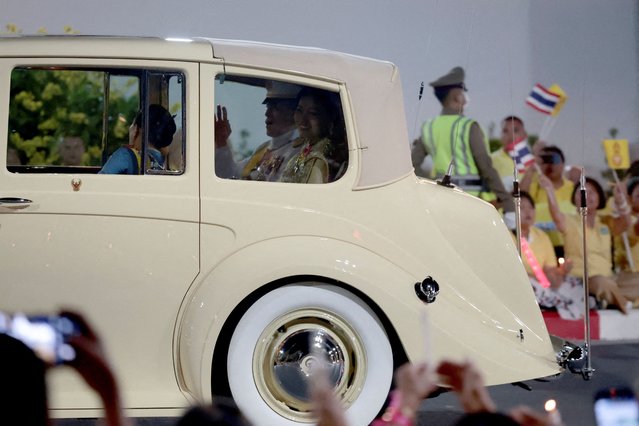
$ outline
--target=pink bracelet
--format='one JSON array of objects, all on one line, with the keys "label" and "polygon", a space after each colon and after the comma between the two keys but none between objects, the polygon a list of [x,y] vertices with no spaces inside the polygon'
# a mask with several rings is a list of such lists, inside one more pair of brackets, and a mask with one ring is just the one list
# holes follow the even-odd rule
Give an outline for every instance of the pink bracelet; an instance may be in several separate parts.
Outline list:
[{"label": "pink bracelet", "polygon": [[395,390],[390,392],[390,401],[388,407],[380,419],[375,419],[371,426],[384,426],[389,424],[393,424],[403,426],[413,426],[413,419],[405,414],[400,410],[401,400],[401,394]]}]

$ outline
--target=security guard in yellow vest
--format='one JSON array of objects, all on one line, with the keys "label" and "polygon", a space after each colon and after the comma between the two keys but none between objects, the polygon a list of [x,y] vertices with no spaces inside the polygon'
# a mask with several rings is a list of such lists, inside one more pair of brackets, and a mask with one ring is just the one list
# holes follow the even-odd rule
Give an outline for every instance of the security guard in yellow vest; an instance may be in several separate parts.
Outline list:
[{"label": "security guard in yellow vest", "polygon": [[435,95],[442,105],[442,111],[440,115],[426,122],[423,126],[421,136],[413,142],[412,153],[412,160],[417,174],[421,174],[421,164],[428,153],[432,156],[433,164],[430,178],[438,178],[445,175],[452,160],[453,168],[451,182],[468,192],[479,196],[485,192],[493,192],[505,213],[509,213],[506,221],[514,220],[514,206],[512,195],[505,189],[502,181],[492,164],[487,141],[481,128],[477,122],[462,115],[466,102],[464,78],[464,70],[460,67],[455,67],[449,73],[430,83],[434,90]]}]

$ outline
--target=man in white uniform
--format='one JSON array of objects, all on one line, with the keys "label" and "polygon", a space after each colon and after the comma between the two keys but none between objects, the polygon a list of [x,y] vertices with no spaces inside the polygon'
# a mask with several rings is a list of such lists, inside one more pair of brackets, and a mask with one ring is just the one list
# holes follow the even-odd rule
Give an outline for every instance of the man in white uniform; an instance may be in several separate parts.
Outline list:
[{"label": "man in white uniform", "polygon": [[268,81],[266,85],[267,93],[263,102],[266,106],[265,118],[266,133],[271,139],[259,146],[251,156],[240,161],[235,161],[228,143],[228,138],[232,132],[227,116],[226,108],[218,105],[215,121],[215,157],[217,175],[223,178],[268,181],[279,181],[283,168],[293,156],[297,154],[301,145],[294,148],[292,142],[297,136],[294,120],[294,113],[297,102],[296,98],[301,88],[293,84],[275,81]]}]

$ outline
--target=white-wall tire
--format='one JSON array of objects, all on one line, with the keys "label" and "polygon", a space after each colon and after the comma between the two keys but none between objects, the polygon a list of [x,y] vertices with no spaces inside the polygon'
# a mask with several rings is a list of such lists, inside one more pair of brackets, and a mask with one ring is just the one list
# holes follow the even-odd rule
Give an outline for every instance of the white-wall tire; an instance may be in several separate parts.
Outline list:
[{"label": "white-wall tire", "polygon": [[303,397],[296,398],[299,381],[296,377],[306,377],[301,371],[295,376],[285,375],[293,368],[304,369],[304,361],[283,363],[271,368],[273,358],[285,352],[282,348],[296,350],[288,355],[296,356],[303,354],[304,350],[298,350],[301,339],[315,331],[325,337],[326,344],[334,349],[331,354],[342,353],[342,362],[335,362],[335,366],[341,366],[335,376],[336,391],[342,396],[347,407],[347,415],[352,426],[367,425],[375,416],[384,402],[392,380],[393,368],[392,350],[387,336],[379,320],[363,301],[352,294],[338,287],[326,285],[292,285],[277,289],[263,296],[248,309],[239,322],[231,338],[227,360],[229,385],[233,396],[240,408],[255,425],[293,425],[313,423],[314,419],[305,405]]}]

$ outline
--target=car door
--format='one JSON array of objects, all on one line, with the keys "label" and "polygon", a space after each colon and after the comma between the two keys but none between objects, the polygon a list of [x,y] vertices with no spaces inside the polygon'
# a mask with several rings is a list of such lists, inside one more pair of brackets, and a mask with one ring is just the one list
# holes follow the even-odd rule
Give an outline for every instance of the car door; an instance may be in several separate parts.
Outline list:
[{"label": "car door", "polygon": [[[183,296],[199,271],[198,96],[198,67],[195,63],[162,61],[50,58],[0,58],[0,268],[3,278],[0,288],[0,310],[33,313],[49,313],[65,307],[83,312],[102,335],[125,391],[125,401],[129,407],[177,407],[186,403],[178,389],[173,365],[172,342],[176,315]],[[118,147],[108,139],[117,137],[126,145],[134,110],[147,111],[150,104],[164,104],[175,120],[176,130],[171,143],[163,152],[167,159],[164,169],[155,171],[145,160],[151,149],[147,143],[141,152],[140,175],[97,174],[100,167]],[[90,394],[82,390],[78,378],[57,368],[52,375],[52,408],[96,408],[97,403]],[[90,140],[70,144],[84,162],[79,165],[64,165],[62,146],[67,137],[77,138],[79,133]],[[36,91],[29,91],[41,74],[52,80]],[[90,83],[100,87],[92,95],[82,92],[83,100],[77,101],[83,86]],[[69,136],[52,132],[62,122],[68,123]],[[153,123],[143,118],[142,132],[151,134]],[[18,76],[26,73],[21,83],[27,87],[18,87]],[[127,114],[118,113],[117,108],[127,106]],[[37,129],[27,135],[27,126]],[[100,128],[98,133],[91,133],[91,127]]]}]

